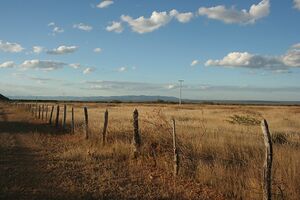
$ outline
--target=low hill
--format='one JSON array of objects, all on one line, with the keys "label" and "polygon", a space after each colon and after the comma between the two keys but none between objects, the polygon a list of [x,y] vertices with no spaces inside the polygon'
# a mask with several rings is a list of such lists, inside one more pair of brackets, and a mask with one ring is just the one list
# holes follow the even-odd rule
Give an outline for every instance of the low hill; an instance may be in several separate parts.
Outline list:
[{"label": "low hill", "polygon": [[9,101],[9,98],[6,97],[1,94],[0,95],[0,101]]}]

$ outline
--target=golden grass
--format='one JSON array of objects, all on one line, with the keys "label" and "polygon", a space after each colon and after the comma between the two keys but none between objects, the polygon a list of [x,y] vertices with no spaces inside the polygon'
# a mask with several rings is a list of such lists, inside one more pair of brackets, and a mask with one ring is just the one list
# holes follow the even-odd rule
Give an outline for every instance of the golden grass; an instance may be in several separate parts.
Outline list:
[{"label": "golden grass", "polygon": [[[75,107],[76,135],[56,136],[62,137],[61,142],[53,145],[59,146],[53,154],[54,157],[64,160],[84,163],[91,168],[86,169],[95,180],[100,182],[107,181],[119,198],[140,198],[151,199],[155,198],[202,199],[250,199],[262,199],[262,170],[264,151],[263,137],[260,126],[256,122],[264,118],[268,121],[270,129],[274,139],[273,192],[273,199],[300,199],[300,174],[297,170],[300,166],[300,107],[294,106],[249,106],[179,105],[125,104],[101,104],[93,103],[77,104],[68,104],[68,112],[67,121],[70,125],[71,106]],[[132,114],[135,107],[139,110],[139,118],[142,143],[141,154],[137,161],[131,158],[131,141],[133,132],[132,123]],[[180,164],[179,175],[176,180],[176,187],[172,175],[172,152],[171,121],[172,117],[176,119],[180,158]],[[106,146],[102,146],[101,135],[104,121],[104,113],[107,108],[109,112],[108,141]],[[91,137],[88,141],[84,140],[84,129],[83,106],[87,106],[89,114],[89,124]],[[112,193],[110,197],[114,199],[113,192],[101,186],[95,186],[104,193]],[[139,196],[134,190],[140,191]],[[62,120],[62,109],[60,118]]]}]

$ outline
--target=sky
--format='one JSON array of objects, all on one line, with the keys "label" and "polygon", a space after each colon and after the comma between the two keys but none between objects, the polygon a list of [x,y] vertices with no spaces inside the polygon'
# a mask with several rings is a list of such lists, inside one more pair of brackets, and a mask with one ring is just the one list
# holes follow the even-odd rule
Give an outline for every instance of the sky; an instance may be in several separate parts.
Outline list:
[{"label": "sky", "polygon": [[179,80],[184,80],[182,91],[183,98],[205,100],[255,100],[296,101],[300,100],[300,0],[187,0],[103,0],[0,0],[0,93],[9,96],[83,96],[158,95],[179,97]]}]

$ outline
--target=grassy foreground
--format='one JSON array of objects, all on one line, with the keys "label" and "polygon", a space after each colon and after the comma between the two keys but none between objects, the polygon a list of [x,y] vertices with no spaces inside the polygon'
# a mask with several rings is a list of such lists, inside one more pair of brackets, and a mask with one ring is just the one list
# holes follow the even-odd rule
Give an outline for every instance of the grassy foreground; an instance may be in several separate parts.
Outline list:
[{"label": "grassy foreground", "polygon": [[[1,175],[0,197],[15,199],[25,197],[29,199],[33,198],[54,199],[139,199],[262,199],[262,170],[264,151],[263,137],[259,124],[262,117],[268,120],[274,144],[273,181],[273,199],[300,199],[300,175],[298,171],[300,164],[300,121],[300,107],[268,106],[238,106],[186,105],[180,106],[176,105],[126,104],[80,104],[68,105],[67,121],[70,125],[70,116],[71,106],[75,107],[75,134],[73,135],[46,125],[46,121],[36,120],[22,109],[2,104],[0,110],[0,136],[1,160],[0,169],[6,172]],[[141,153],[138,159],[133,159],[131,155],[131,142],[133,133],[132,120],[132,115],[134,108],[138,109],[140,114],[139,119],[142,142]],[[180,166],[178,178],[174,179],[172,174],[173,164],[172,150],[171,123],[172,118],[176,119],[180,158]],[[101,138],[105,109],[109,110],[108,139],[107,144],[103,147]],[[83,106],[88,106],[91,136],[89,140],[84,139],[84,123]]]}]

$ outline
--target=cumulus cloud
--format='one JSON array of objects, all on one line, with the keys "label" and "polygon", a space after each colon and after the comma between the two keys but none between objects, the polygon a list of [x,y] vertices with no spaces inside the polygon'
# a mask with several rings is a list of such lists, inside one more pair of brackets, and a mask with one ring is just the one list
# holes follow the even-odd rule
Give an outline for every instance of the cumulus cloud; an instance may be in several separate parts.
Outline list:
[{"label": "cumulus cloud", "polygon": [[101,53],[102,51],[102,49],[100,48],[95,48],[93,51],[96,53]]},{"label": "cumulus cloud", "polygon": [[244,9],[242,10],[237,10],[235,7],[227,8],[223,5],[219,5],[214,7],[200,7],[198,11],[198,15],[206,16],[211,19],[219,20],[229,24],[237,23],[240,24],[252,24],[256,22],[257,20],[269,15],[270,9],[270,4],[269,0],[262,0],[261,2],[257,4],[253,4],[248,11]]},{"label": "cumulus cloud", "polygon": [[294,44],[292,47],[292,49],[300,49],[300,43],[296,43],[298,44]]},{"label": "cumulus cloud", "polygon": [[145,18],[144,16],[134,19],[132,17],[124,15],[121,16],[121,19],[125,22],[127,22],[134,32],[140,33],[141,34],[151,32],[158,29],[163,26],[164,26],[169,23],[172,18],[167,12],[158,12],[154,11],[150,17],[151,18]]},{"label": "cumulus cloud", "polygon": [[282,61],[286,66],[291,67],[300,67],[300,49],[291,49],[293,50],[289,50],[286,54],[281,57]]},{"label": "cumulus cloud", "polygon": [[[211,60],[206,61],[205,65],[208,66],[234,67],[246,68],[257,69],[265,69],[274,71],[279,70],[287,70],[290,68],[296,67],[300,67],[300,49],[294,48],[293,48],[289,50],[283,55],[279,56],[271,56],[257,55],[246,52],[232,52],[227,55],[223,58],[219,60],[215,60],[209,59]],[[295,44],[294,46],[291,47],[295,47]]]},{"label": "cumulus cloud", "polygon": [[160,12],[154,11],[149,18],[145,18],[144,16],[141,16],[135,19],[130,16],[124,15],[121,16],[121,20],[125,22],[130,26],[133,31],[142,34],[152,32],[168,24],[171,20],[175,18],[178,22],[182,23],[186,23],[190,21],[193,17],[195,15],[191,12],[189,12],[181,13],[174,9],[169,12],[163,11],[165,12]]},{"label": "cumulus cloud", "polygon": [[55,55],[59,55],[71,53],[73,53],[79,48],[76,46],[69,46],[61,45],[63,46],[59,46],[58,48],[52,50],[48,50],[47,53],[50,54]]},{"label": "cumulus cloud", "polygon": [[53,22],[52,22],[48,23],[48,25],[49,27],[54,26],[55,26],[55,23]]},{"label": "cumulus cloud", "polygon": [[12,61],[7,61],[3,63],[0,63],[0,68],[11,68],[15,67],[15,63]]},{"label": "cumulus cloud", "polygon": [[199,63],[199,61],[197,60],[193,60],[190,65],[193,67],[194,66],[198,65]]},{"label": "cumulus cloud", "polygon": [[16,53],[23,51],[24,49],[20,44],[16,43],[7,42],[0,40],[0,50],[5,52]]},{"label": "cumulus cloud", "polygon": [[47,61],[37,60],[25,60],[20,66],[21,68],[26,69],[34,69],[46,71],[51,71],[63,68],[63,67],[68,64],[61,62],[53,61],[45,60]]},{"label": "cumulus cloud", "polygon": [[123,27],[121,22],[112,21],[110,25],[106,27],[106,30],[110,32],[122,33],[123,31]]},{"label": "cumulus cloud", "polygon": [[83,70],[83,74],[89,74],[97,70],[95,69],[97,68],[92,67],[88,67]]},{"label": "cumulus cloud", "polygon": [[300,10],[300,0],[294,0],[294,7],[299,10]]},{"label": "cumulus cloud", "polygon": [[170,84],[165,87],[168,89],[172,89],[176,88],[176,85],[172,84]]},{"label": "cumulus cloud", "polygon": [[32,52],[36,54],[40,54],[44,49],[43,47],[39,46],[34,46],[33,45]]},{"label": "cumulus cloud", "polygon": [[53,29],[53,33],[63,33],[64,31],[64,29],[59,27],[54,27]]},{"label": "cumulus cloud", "polygon": [[119,72],[125,72],[129,69],[126,67],[121,67],[116,70]]},{"label": "cumulus cloud", "polygon": [[176,10],[174,9],[170,11],[170,16],[175,17],[178,21],[182,23],[186,23],[190,21],[193,17],[194,16],[192,12],[180,13]]},{"label": "cumulus cloud", "polygon": [[77,69],[83,66],[80,65],[82,64],[76,63],[72,63],[74,64],[69,64],[69,66],[75,69]]},{"label": "cumulus cloud", "polygon": [[105,0],[101,2],[96,6],[99,8],[105,8],[113,4],[115,2],[111,0]]},{"label": "cumulus cloud", "polygon": [[80,24],[75,24],[74,23],[73,28],[85,31],[89,32],[93,30],[93,27],[89,25],[82,23],[78,23]]},{"label": "cumulus cloud", "polygon": [[56,35],[58,33],[63,33],[64,31],[64,29],[56,25],[54,22],[51,22],[47,25],[52,28],[52,35]]}]

